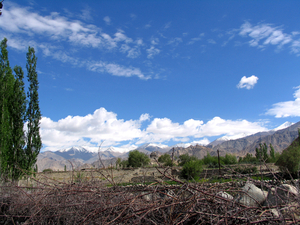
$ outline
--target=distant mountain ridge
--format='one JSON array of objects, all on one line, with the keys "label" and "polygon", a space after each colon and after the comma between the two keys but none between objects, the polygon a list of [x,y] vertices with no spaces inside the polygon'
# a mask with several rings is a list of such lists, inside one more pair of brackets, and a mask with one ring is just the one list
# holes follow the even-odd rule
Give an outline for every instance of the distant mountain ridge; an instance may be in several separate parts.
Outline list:
[{"label": "distant mountain ridge", "polygon": [[266,132],[261,132],[239,139],[226,141],[214,146],[209,146],[215,151],[219,150],[224,152],[231,153],[242,156],[249,152],[250,153],[254,153],[256,148],[259,147],[259,143],[265,143],[269,146],[271,143],[273,146],[275,151],[280,152],[291,144],[293,140],[298,137],[298,129],[300,129],[300,121],[286,128],[278,130],[273,130]]},{"label": "distant mountain ridge", "polygon": [[[178,156],[182,154],[186,154],[193,155],[199,158],[203,158],[208,152],[212,155],[217,155],[217,150],[219,150],[221,155],[225,155],[227,153],[234,154],[238,156],[245,156],[248,152],[254,154],[256,149],[260,143],[265,143],[268,145],[272,144],[276,152],[279,152],[288,147],[298,136],[298,129],[300,129],[300,122],[287,126],[292,123],[286,123],[273,130],[263,132],[259,132],[255,134],[234,140],[218,140],[211,142],[208,146],[196,145],[185,146],[185,144],[180,144],[173,146],[149,143],[142,145],[136,148],[137,150],[149,155],[154,152],[173,154],[173,147],[174,149],[174,156]],[[87,167],[91,167],[94,165],[100,165],[94,162],[99,162],[99,158],[98,151],[95,151],[96,148],[90,149],[87,147],[78,146],[67,149],[50,152],[49,151],[40,153],[38,157],[37,163],[39,171],[50,168],[54,170],[63,170],[66,165],[68,170],[74,168]],[[108,165],[115,161],[117,157],[124,158],[128,157],[128,151],[118,151],[118,148],[110,147],[110,148],[100,151],[100,158]]]}]

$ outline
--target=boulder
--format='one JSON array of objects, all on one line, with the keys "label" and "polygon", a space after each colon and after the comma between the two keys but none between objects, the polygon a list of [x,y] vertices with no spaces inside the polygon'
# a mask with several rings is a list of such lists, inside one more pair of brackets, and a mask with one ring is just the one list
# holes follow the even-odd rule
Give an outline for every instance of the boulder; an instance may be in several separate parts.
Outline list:
[{"label": "boulder", "polygon": [[269,206],[273,206],[277,205],[286,204],[289,202],[291,202],[295,201],[295,197],[297,197],[299,196],[299,192],[295,186],[287,184],[283,184],[278,187],[273,188],[268,191],[268,195],[266,201],[264,205]]},{"label": "boulder", "polygon": [[266,200],[268,193],[267,191],[264,191],[257,187],[252,183],[248,181],[242,189],[243,193],[242,193],[240,198],[238,199],[239,203],[248,206],[258,206],[260,205]]}]

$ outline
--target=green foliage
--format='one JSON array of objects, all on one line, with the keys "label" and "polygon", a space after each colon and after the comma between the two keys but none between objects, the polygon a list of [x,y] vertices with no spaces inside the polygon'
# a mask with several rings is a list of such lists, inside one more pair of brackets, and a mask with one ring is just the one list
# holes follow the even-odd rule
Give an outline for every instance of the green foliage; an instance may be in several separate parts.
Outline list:
[{"label": "green foliage", "polygon": [[300,146],[298,142],[298,140],[296,140],[286,149],[284,150],[276,162],[275,165],[279,166],[279,167],[282,171],[286,171],[286,170],[293,175],[296,175],[300,168]]},{"label": "green foliage", "polygon": [[235,155],[230,154],[226,154],[223,160],[224,164],[226,165],[237,164],[237,159]]},{"label": "green foliage", "polygon": [[[207,165],[208,168],[217,168],[219,165],[218,161],[218,157],[216,156],[211,156],[207,151],[207,155],[203,158],[203,162],[206,166]],[[224,157],[220,157],[220,163],[223,164],[224,164]]]},{"label": "green foliage", "polygon": [[150,158],[144,153],[137,151],[139,150],[129,151],[128,164],[128,166],[135,167],[140,167],[148,165],[150,162]]},{"label": "green foliage", "polygon": [[41,172],[45,173],[49,172],[53,172],[53,170],[49,168],[50,169],[45,169]]},{"label": "green foliage", "polygon": [[124,160],[120,162],[119,166],[123,168],[125,168],[129,166],[128,160]]},{"label": "green foliage", "polygon": [[260,142],[259,147],[260,148],[256,148],[256,158],[258,162],[260,161],[267,162],[269,161],[268,148],[268,147],[266,143],[262,144]]},{"label": "green foliage", "polygon": [[[29,47],[27,55],[27,66],[29,86],[28,99],[29,97],[29,103],[27,108],[27,103],[23,79],[24,79],[24,74],[22,68],[18,66],[15,66],[13,72],[9,64],[7,46],[7,39],[5,38],[1,41],[0,70],[0,152],[0,173],[2,178],[16,180],[23,175],[25,171],[29,173],[34,170],[34,166],[36,162],[37,157],[42,145],[39,133],[39,124],[41,117],[39,110],[38,99],[38,85],[36,69],[36,58],[34,54],[34,49]],[[23,129],[25,122],[28,122],[28,133],[25,134]]]},{"label": "green foliage", "polygon": [[239,163],[255,163],[257,162],[257,158],[252,155],[253,154],[247,153],[246,156],[242,157],[239,158]]},{"label": "green foliage", "polygon": [[66,171],[66,165],[64,165],[64,171]]},{"label": "green foliage", "polygon": [[120,167],[121,161],[122,161],[121,158],[117,158],[116,163],[116,168]]},{"label": "green foliage", "polygon": [[158,158],[158,162],[162,163],[164,166],[173,166],[174,164],[172,160],[170,155],[166,153],[162,155]]},{"label": "green foliage", "polygon": [[275,162],[275,151],[273,146],[272,145],[271,143],[270,145],[270,153],[269,162],[273,162],[271,163]]},{"label": "green foliage", "polygon": [[184,164],[181,172],[181,176],[184,178],[188,180],[193,180],[197,181],[199,180],[199,176],[203,169],[202,164],[202,160],[191,160],[193,161],[189,161]]},{"label": "green foliage", "polygon": [[190,161],[196,160],[198,159],[194,156],[190,156],[186,153],[187,154],[180,155],[179,158],[179,166],[182,166],[186,163]]},{"label": "green foliage", "polygon": [[25,161],[27,168],[31,168],[35,163],[38,155],[42,146],[41,137],[40,138],[39,128],[41,117],[41,115],[39,107],[38,86],[39,85],[38,80],[36,69],[36,64],[37,60],[34,49],[28,46],[27,61],[26,67],[27,69],[28,75],[29,89],[27,95],[29,101],[26,115],[27,117],[27,130],[28,128],[27,137],[27,141],[25,150],[26,154]]}]

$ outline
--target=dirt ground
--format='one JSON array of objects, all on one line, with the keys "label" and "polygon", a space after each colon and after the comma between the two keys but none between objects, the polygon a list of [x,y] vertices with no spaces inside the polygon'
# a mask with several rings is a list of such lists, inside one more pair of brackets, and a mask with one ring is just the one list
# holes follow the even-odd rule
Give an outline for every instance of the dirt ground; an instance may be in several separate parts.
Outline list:
[{"label": "dirt ground", "polygon": [[[103,185],[108,184],[111,182],[116,184],[136,182],[136,183],[149,182],[160,182],[163,177],[161,173],[160,174],[157,168],[145,168],[125,169],[127,170],[119,169],[94,170],[74,171],[65,171],[67,172],[60,171],[41,173],[36,174],[36,176],[28,179],[24,179],[18,182],[20,186],[34,186],[38,183],[52,184],[65,183],[75,183],[87,181],[96,181],[102,183]],[[173,174],[179,173],[179,169],[175,169]],[[164,170],[163,168],[159,169],[162,173]],[[171,172],[170,168],[169,170],[170,174]]]},{"label": "dirt ground", "polygon": [[[111,184],[133,183],[156,182],[161,182],[164,177],[159,171],[163,172],[166,169],[162,168],[157,169],[153,167],[143,168],[121,169],[89,170],[73,171],[65,171],[67,172],[60,171],[44,173],[39,173],[34,177],[26,179],[20,180],[19,183],[20,186],[38,186],[38,183],[43,184],[43,183],[56,185],[60,183],[63,184],[78,183],[86,181],[94,181],[104,185]],[[266,165],[257,165],[258,174],[261,172],[278,172],[278,167],[273,164],[268,164]],[[180,171],[180,167],[176,167],[171,169],[168,169],[168,173],[173,175],[178,179]],[[207,169],[202,172],[207,174],[208,176],[212,176],[212,173],[206,173],[211,169]],[[218,175],[218,169],[215,169],[213,175]],[[235,165],[245,167],[254,165],[248,165]]]}]

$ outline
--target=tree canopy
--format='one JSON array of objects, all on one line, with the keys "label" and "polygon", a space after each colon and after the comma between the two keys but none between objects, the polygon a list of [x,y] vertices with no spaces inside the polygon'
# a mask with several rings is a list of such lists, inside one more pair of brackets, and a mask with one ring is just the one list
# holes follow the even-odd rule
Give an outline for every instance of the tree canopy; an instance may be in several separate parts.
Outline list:
[{"label": "tree canopy", "polygon": [[128,162],[128,166],[135,167],[140,167],[148,165],[150,162],[150,158],[144,153],[137,151],[139,150],[134,150],[129,152]]},{"label": "tree canopy", "polygon": [[[24,73],[21,66],[15,66],[13,70],[11,69],[8,58],[7,44],[7,40],[5,37],[1,42],[0,46],[1,50],[0,61],[0,142],[0,173],[2,178],[16,180],[26,172],[30,172],[33,168],[42,145],[39,130],[41,115],[39,108],[38,91],[38,79],[36,69],[36,64],[37,60],[34,49],[30,47],[28,48],[26,69],[29,87],[28,93],[26,99],[24,80]],[[24,131],[24,126],[27,122],[27,132]]]}]

